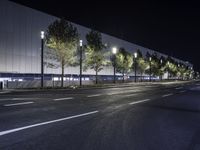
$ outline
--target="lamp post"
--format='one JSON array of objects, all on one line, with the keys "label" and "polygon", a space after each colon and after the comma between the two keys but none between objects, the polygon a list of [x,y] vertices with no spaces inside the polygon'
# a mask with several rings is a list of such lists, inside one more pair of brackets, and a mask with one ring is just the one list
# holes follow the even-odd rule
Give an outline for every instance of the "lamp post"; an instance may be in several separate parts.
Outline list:
[{"label": "lamp post", "polygon": [[41,31],[41,88],[45,87],[44,86],[44,55],[43,57],[44,53],[44,31]]},{"label": "lamp post", "polygon": [[82,85],[82,51],[83,41],[81,40],[79,41],[80,51],[80,88]]},{"label": "lamp post", "polygon": [[151,62],[152,58],[150,56],[149,58],[150,68],[150,73],[149,75],[150,79],[150,83],[151,81]]},{"label": "lamp post", "polygon": [[113,60],[114,74],[114,78],[113,83],[116,83],[116,58],[117,48],[115,47],[112,48]]},{"label": "lamp post", "polygon": [[134,64],[135,76],[135,84],[136,82],[136,69],[137,65],[136,62],[137,64],[136,58],[137,60],[137,52],[135,52],[134,55]]},{"label": "lamp post", "polygon": [[[160,71],[161,71],[163,60],[161,58],[160,62],[161,66],[160,64]],[[163,74],[162,73],[164,72],[161,72],[161,75],[160,78],[162,82],[162,78]]]},{"label": "lamp post", "polygon": [[167,66],[168,71],[168,75],[167,78],[169,81],[169,60],[167,63],[168,68]]}]

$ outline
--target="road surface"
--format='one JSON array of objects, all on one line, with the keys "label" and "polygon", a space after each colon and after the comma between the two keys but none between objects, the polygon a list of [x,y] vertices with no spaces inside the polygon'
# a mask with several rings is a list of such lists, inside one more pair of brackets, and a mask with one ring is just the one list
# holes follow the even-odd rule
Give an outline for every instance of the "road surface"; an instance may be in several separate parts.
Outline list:
[{"label": "road surface", "polygon": [[0,150],[200,150],[200,82],[193,82],[182,84],[159,84],[116,86],[104,88],[67,90],[43,90],[0,92]]}]

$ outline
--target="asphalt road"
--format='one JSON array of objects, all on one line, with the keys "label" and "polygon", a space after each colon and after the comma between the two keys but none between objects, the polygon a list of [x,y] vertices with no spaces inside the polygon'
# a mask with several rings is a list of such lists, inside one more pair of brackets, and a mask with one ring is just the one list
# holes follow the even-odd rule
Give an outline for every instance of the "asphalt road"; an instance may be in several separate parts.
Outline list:
[{"label": "asphalt road", "polygon": [[193,83],[137,85],[115,86],[106,88],[94,89],[58,90],[41,91],[37,90],[27,91],[20,91],[0,92],[0,150],[200,150],[200,82],[191,82]]}]

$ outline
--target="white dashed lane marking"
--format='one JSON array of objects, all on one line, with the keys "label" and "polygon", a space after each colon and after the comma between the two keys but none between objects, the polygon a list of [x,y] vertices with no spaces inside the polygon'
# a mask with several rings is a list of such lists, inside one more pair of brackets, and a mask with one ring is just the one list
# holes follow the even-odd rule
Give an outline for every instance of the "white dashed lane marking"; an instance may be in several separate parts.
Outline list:
[{"label": "white dashed lane marking", "polygon": [[10,104],[6,104],[3,106],[9,107],[10,106],[14,106],[25,105],[35,103],[33,102],[24,102],[22,103],[16,103]]},{"label": "white dashed lane marking", "polygon": [[72,97],[68,97],[64,98],[52,99],[55,101],[70,100],[75,98]]},{"label": "white dashed lane marking", "polygon": [[162,95],[162,97],[166,97],[174,95],[172,94],[174,93],[170,93],[168,94]]},{"label": "white dashed lane marking", "polygon": [[145,102],[148,101],[152,100],[150,99],[146,99],[142,100],[134,102],[128,103],[131,105],[132,105]]},{"label": "white dashed lane marking", "polygon": [[89,95],[87,96],[88,98],[93,97],[97,97],[103,95],[101,94],[97,94],[93,95]]}]

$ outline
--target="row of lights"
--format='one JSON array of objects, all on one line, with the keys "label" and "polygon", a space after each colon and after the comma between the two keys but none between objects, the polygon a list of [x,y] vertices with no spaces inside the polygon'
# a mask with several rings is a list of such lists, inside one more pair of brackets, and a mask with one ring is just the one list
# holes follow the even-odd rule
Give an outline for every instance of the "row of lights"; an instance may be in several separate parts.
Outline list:
[{"label": "row of lights", "polygon": [[[41,47],[42,53],[41,58],[42,56],[41,61],[42,59],[41,64],[41,69],[42,67],[41,74],[41,87],[43,88],[44,73],[42,72],[44,72],[43,69],[43,41],[45,36],[45,32],[43,31],[41,31],[41,40],[42,42]],[[80,87],[82,84],[82,80],[81,82],[82,78],[82,51],[83,41],[81,40],[79,41],[80,51]],[[138,55],[136,51],[134,54],[135,61],[134,65],[135,63],[135,83],[136,81],[136,59]],[[116,47],[113,47],[112,50],[113,55],[115,56],[117,54],[118,50]],[[116,82],[115,80],[116,76],[115,78],[116,70],[115,65],[116,61],[115,63],[116,60],[114,58],[114,83]],[[150,82],[151,80],[151,62],[150,64]],[[150,63],[152,59],[151,57],[150,57],[149,58]],[[160,61],[162,65],[163,61],[163,60],[161,59]],[[169,61],[167,63],[169,66]],[[180,66],[178,63],[178,67]],[[191,66],[191,70],[193,69]]]}]

